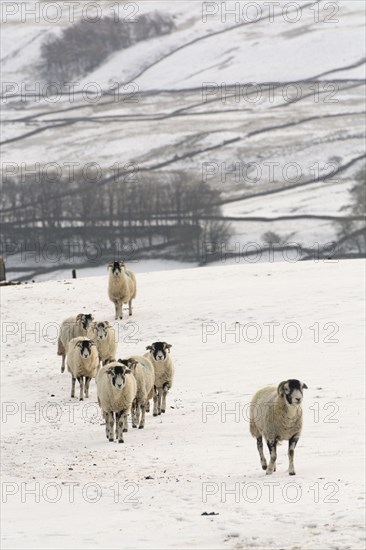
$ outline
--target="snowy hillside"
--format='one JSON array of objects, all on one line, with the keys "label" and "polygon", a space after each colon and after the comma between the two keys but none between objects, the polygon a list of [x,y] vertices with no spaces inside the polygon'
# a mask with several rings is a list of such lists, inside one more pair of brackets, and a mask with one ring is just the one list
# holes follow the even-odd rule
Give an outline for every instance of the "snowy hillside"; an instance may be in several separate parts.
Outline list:
[{"label": "snowy hillside", "polygon": [[[70,25],[67,9],[61,10],[60,18],[23,16],[21,10],[8,17],[2,32],[4,88],[3,158],[18,170],[18,176],[40,164],[55,163],[64,175],[72,162],[81,168],[90,162],[97,163],[103,174],[101,185],[113,166],[133,163],[148,182],[151,174],[162,180],[183,172],[189,181],[206,181],[223,192],[223,216],[264,216],[261,222],[235,221],[233,243],[262,242],[262,236],[268,229],[310,248],[316,242],[324,244],[336,237],[335,221],[321,216],[346,216],[348,212],[340,209],[350,204],[350,191],[356,174],[365,162],[364,145],[365,44],[364,40],[365,4],[355,0],[336,2],[302,2],[283,5],[260,3],[260,12],[256,15],[248,2],[216,3],[219,11],[204,18],[202,2],[136,2],[139,15],[156,10],[172,17],[175,27],[171,33],[140,42],[110,55],[101,65],[72,84],[72,92],[60,94],[61,87],[49,88],[39,72],[41,45]],[[120,16],[131,3],[105,1],[101,14],[110,16],[118,8]],[[240,13],[224,16],[219,6],[240,6]],[[270,221],[278,215],[303,216],[294,220]],[[74,9],[74,23],[84,16],[80,5]],[[20,259],[9,256],[9,262],[15,265]],[[316,214],[320,218],[308,221],[308,214]],[[30,9],[34,2],[25,2]]]},{"label": "snowy hillside", "polygon": [[[119,322],[119,357],[143,351],[152,341],[162,339],[171,343],[176,369],[176,383],[169,394],[167,414],[154,418],[148,413],[144,430],[128,430],[124,446],[107,442],[96,402],[96,388],[93,382],[90,399],[82,404],[70,398],[70,375],[60,373],[60,358],[56,356],[57,324],[70,313],[91,312],[99,318],[113,320],[113,307],[107,297],[107,277],[37,283],[2,289],[2,466],[3,470],[2,529],[3,549],[45,548],[227,549],[362,550],[364,515],[364,346],[364,263],[358,261],[287,263],[213,267],[139,274],[134,316]],[[269,383],[277,384],[287,378],[297,378],[309,385],[304,396],[304,430],[295,453],[296,477],[287,476],[287,444],[278,447],[278,470],[271,478],[261,471],[255,441],[248,433],[247,406],[255,390]]]}]

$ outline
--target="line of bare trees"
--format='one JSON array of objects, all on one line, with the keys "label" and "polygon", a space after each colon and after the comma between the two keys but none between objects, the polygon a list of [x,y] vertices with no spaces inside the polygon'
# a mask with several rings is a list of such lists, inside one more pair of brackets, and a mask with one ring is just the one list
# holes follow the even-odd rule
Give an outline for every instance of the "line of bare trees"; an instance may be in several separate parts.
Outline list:
[{"label": "line of bare trees", "polygon": [[150,174],[137,181],[123,180],[113,181],[104,186],[97,182],[86,181],[81,174],[76,174],[72,180],[30,175],[21,179],[7,179],[3,184],[1,207],[7,210],[2,217],[2,229],[1,246],[5,247],[6,243],[15,242],[28,248],[37,243],[42,247],[48,243],[80,243],[80,250],[95,242],[107,252],[119,243],[122,248],[133,242],[137,248],[146,250],[165,245],[170,257],[192,261],[200,261],[203,242],[227,242],[231,235],[230,225],[224,221],[205,219],[221,213],[221,208],[217,204],[220,200],[220,192],[199,181],[191,181],[183,171],[170,173]]}]

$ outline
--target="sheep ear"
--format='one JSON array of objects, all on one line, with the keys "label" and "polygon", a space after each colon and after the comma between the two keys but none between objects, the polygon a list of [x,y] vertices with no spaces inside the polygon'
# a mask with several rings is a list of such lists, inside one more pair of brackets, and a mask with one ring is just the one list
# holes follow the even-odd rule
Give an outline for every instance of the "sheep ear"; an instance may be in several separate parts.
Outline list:
[{"label": "sheep ear", "polygon": [[146,346],[146,350],[150,350],[151,352],[153,350],[153,346],[149,345],[150,346]]},{"label": "sheep ear", "polygon": [[172,346],[171,344],[165,343],[165,346],[169,351]]},{"label": "sheep ear", "polygon": [[128,368],[132,369],[130,370],[135,370],[136,367],[138,363],[136,360],[132,359],[128,360]]},{"label": "sheep ear", "polygon": [[108,322],[110,321],[104,321],[105,326],[107,327],[111,327],[110,323]]},{"label": "sheep ear", "polygon": [[302,383],[302,389],[308,389],[308,386],[304,383]]},{"label": "sheep ear", "polygon": [[111,260],[108,264],[107,269],[110,269],[108,268],[113,267],[114,262],[112,261]]},{"label": "sheep ear", "polygon": [[79,322],[81,321],[83,314],[78,314],[76,317],[76,321]]},{"label": "sheep ear", "polygon": [[277,391],[278,395],[282,396],[283,398],[285,391],[285,386],[287,382],[288,381],[282,381],[278,386]]},{"label": "sheep ear", "polygon": [[109,375],[113,375],[114,373],[114,367],[109,367],[106,371],[107,374]]},{"label": "sheep ear", "polygon": [[128,368],[126,366],[125,373],[126,374],[132,374],[132,371]]}]

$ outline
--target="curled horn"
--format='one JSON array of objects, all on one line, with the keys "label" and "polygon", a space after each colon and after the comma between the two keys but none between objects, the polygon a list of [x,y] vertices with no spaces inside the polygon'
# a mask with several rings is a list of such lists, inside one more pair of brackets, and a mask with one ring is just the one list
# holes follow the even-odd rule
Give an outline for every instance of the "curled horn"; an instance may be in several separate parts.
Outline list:
[{"label": "curled horn", "polygon": [[282,381],[278,386],[277,390],[278,396],[279,394],[282,398],[284,396],[285,390],[284,392],[284,387],[287,382],[288,381]]}]

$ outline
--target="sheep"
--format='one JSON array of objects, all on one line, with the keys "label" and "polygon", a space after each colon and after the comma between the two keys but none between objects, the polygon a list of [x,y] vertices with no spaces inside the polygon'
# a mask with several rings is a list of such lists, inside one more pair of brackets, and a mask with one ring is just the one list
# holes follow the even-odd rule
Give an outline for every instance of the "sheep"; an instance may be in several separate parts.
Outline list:
[{"label": "sheep", "polygon": [[124,261],[121,260],[108,263],[108,268],[110,271],[109,276],[108,291],[109,299],[115,304],[115,319],[122,319],[123,315],[122,308],[124,303],[128,303],[129,307],[129,315],[132,316],[132,301],[136,296],[136,281],[135,274],[131,271],[126,269]]},{"label": "sheep", "polygon": [[[302,426],[302,411],[301,404],[303,397],[303,389],[307,389],[307,385],[295,379],[291,379],[281,382],[277,387],[266,387],[258,391],[254,396],[250,405],[250,434],[257,439],[257,446],[260,457],[262,469],[265,470],[267,475],[271,475],[276,469],[276,462],[277,456],[276,451],[277,443],[283,440],[289,440],[288,454],[289,460],[289,475],[295,475],[294,462],[294,451],[301,434]],[[270,462],[268,466],[263,451],[263,443],[262,436],[265,437],[270,454]]]},{"label": "sheep", "polygon": [[117,361],[113,361],[100,369],[97,375],[97,387],[98,403],[102,410],[106,423],[106,436],[109,441],[113,442],[115,437],[114,426],[116,420],[116,435],[119,443],[124,443],[123,433],[128,431],[127,417],[131,410],[132,404],[136,396],[137,386],[136,380],[129,368]]},{"label": "sheep", "polygon": [[166,412],[166,396],[173,383],[174,373],[174,365],[170,355],[170,349],[172,345],[165,342],[155,342],[145,348],[149,351],[143,356],[150,359],[153,365],[155,374],[154,389],[154,401],[153,416],[156,416]]},{"label": "sheep", "polygon": [[65,372],[65,359],[67,352],[67,347],[70,341],[74,338],[87,335],[87,329],[89,325],[93,320],[93,316],[90,314],[79,314],[76,316],[70,317],[64,320],[61,325],[60,329],[60,333],[58,339],[58,344],[57,355],[62,355],[61,373]]},{"label": "sheep", "polygon": [[99,358],[103,365],[116,360],[117,343],[115,330],[108,321],[102,321],[100,322],[92,322],[89,326],[87,332],[88,337],[95,342],[99,354]]},{"label": "sheep", "polygon": [[[126,359],[119,359],[120,362],[128,367],[132,372],[136,380],[137,386],[137,390],[136,397],[133,403],[132,410],[132,426],[135,428],[143,429],[145,424],[145,411],[149,409],[149,400],[153,397],[155,376],[153,364],[147,357],[135,356]],[[141,413],[141,421],[140,418],[140,411]]]},{"label": "sheep", "polygon": [[[72,376],[71,398],[75,397],[75,381],[78,380],[80,385],[80,401],[82,401],[84,392],[87,399],[89,396],[89,386],[91,378],[95,377],[96,375],[99,364],[99,358],[97,349],[95,343],[91,340],[82,336],[72,339],[68,346],[67,356],[66,357],[68,370]],[[85,379],[85,387],[84,384],[84,377]]]}]

